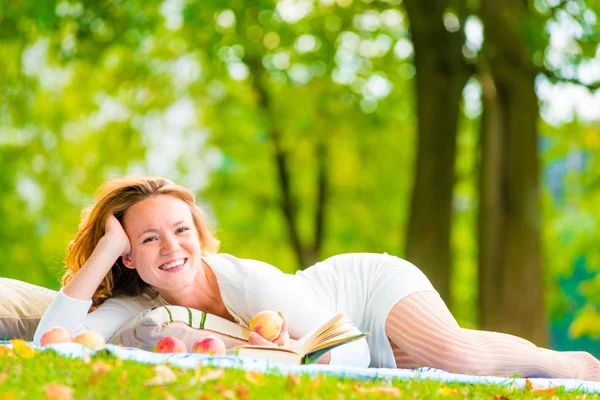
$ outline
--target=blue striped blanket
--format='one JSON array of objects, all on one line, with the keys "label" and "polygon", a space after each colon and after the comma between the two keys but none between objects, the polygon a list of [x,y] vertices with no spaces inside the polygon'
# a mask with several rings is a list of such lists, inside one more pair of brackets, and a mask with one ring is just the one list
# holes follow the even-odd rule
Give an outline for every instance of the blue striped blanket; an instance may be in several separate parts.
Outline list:
[{"label": "blue striped blanket", "polygon": [[[92,351],[76,343],[50,345],[40,350],[52,349],[65,356],[70,357],[82,358],[87,354],[92,355],[98,351],[108,351],[121,359],[150,364],[159,364],[167,362],[174,366],[184,368],[195,368],[198,364],[226,368],[233,368],[263,372],[277,372],[281,374],[307,374],[315,376],[320,374],[367,380],[382,379],[387,380],[396,379],[429,379],[444,382],[511,385],[521,388],[525,387],[527,381],[522,378],[506,378],[490,376],[478,376],[452,373],[431,368],[421,368],[414,370],[378,368],[363,368],[321,365],[316,364],[303,366],[270,363],[260,360],[230,356],[212,357],[197,353],[166,354],[149,352],[141,349],[124,347],[108,344],[103,349]],[[600,393],[600,382],[593,382],[574,379],[556,379],[530,378],[531,383],[537,387],[542,388],[561,386],[568,390],[580,389],[592,393]],[[10,342],[0,341],[0,345],[11,347]],[[32,348],[40,348],[31,344]]]}]

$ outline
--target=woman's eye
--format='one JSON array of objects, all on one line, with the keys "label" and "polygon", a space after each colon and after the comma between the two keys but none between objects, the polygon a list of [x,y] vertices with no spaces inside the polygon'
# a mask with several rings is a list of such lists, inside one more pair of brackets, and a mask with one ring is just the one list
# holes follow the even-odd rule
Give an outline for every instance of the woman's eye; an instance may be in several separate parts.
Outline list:
[{"label": "woman's eye", "polygon": [[156,240],[156,237],[149,237],[145,239],[144,238],[143,243],[153,242],[152,241]]},{"label": "woman's eye", "polygon": [[185,227],[182,227],[178,228],[176,232],[179,233],[181,233],[189,230],[189,228]]}]

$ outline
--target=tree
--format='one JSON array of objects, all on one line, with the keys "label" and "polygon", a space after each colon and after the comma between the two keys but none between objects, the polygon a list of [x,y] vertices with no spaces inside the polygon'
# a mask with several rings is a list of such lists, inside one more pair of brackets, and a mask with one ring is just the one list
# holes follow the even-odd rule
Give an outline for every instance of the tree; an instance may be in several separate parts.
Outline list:
[{"label": "tree", "polygon": [[[451,265],[450,239],[457,130],[463,88],[473,70],[463,59],[462,49],[466,39],[456,14],[448,14],[451,1],[423,0],[406,0],[406,6],[415,53],[416,85],[418,138],[415,177],[406,244],[406,258],[424,271],[445,301],[450,302],[449,288]],[[450,26],[448,21],[444,24],[444,18],[451,18]]]}]

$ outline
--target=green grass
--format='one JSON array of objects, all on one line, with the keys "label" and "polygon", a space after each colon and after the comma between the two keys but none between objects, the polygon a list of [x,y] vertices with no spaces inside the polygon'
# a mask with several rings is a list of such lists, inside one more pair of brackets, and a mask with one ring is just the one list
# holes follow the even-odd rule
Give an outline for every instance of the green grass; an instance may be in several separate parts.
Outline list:
[{"label": "green grass", "polygon": [[129,400],[144,399],[268,399],[355,399],[400,397],[410,399],[446,398],[467,399],[539,399],[549,398],[572,399],[598,399],[599,395],[586,395],[582,392],[566,392],[560,388],[548,391],[529,388],[521,390],[505,386],[461,384],[446,384],[435,381],[423,380],[363,381],[327,376],[310,377],[306,375],[284,376],[210,367],[199,367],[194,370],[177,368],[166,365],[156,366],[121,360],[107,353],[100,353],[89,359],[70,359],[51,351],[33,352],[27,348],[12,350],[0,345],[0,400],[17,399],[116,399],[121,398]]}]

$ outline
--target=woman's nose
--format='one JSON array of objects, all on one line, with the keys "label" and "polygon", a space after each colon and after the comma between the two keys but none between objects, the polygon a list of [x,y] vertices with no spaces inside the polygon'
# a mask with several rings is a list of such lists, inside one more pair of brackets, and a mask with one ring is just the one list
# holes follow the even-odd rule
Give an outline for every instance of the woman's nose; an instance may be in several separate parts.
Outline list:
[{"label": "woman's nose", "polygon": [[174,253],[178,251],[180,247],[178,242],[176,238],[170,235],[166,235],[163,239],[162,246],[162,255],[166,255]]}]

